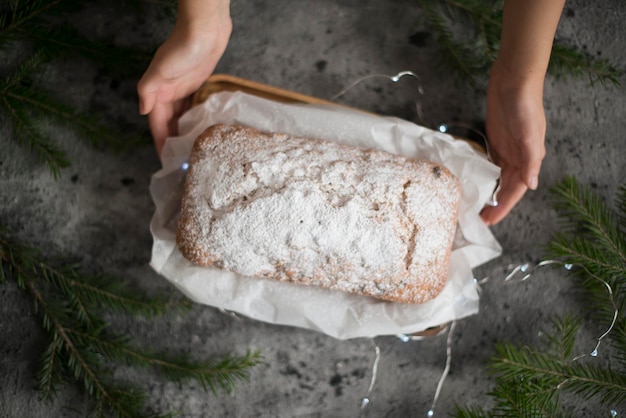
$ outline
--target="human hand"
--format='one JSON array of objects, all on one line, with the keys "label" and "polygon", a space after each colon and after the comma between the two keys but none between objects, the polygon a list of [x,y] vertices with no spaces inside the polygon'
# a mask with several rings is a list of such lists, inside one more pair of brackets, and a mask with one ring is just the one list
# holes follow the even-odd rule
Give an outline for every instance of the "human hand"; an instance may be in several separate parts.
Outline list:
[{"label": "human hand", "polygon": [[[138,83],[139,107],[140,114],[148,116],[149,124],[159,156],[166,138],[177,134],[177,119],[189,106],[189,98],[211,74],[225,50],[232,30],[232,24],[228,8],[228,1],[208,2],[200,2],[196,0],[180,0],[179,5],[179,14],[173,30],[170,36],[157,51],[148,68]],[[204,10],[192,10],[198,7],[204,7]]]},{"label": "human hand", "polygon": [[535,190],[538,185],[538,178],[545,151],[546,120],[543,104],[543,76],[534,78],[519,78],[507,71],[497,61],[491,69],[487,94],[487,110],[486,127],[490,154],[493,160],[501,169],[500,184],[501,188],[498,194],[498,206],[485,208],[481,213],[482,220],[489,225],[496,224],[504,218],[525,194],[528,189]]}]

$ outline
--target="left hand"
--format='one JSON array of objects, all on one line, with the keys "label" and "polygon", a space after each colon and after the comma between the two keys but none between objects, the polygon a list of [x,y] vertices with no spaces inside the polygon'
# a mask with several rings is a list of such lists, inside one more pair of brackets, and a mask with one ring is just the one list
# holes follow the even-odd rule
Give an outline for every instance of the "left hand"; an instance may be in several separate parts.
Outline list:
[{"label": "left hand", "polygon": [[140,101],[140,113],[148,116],[149,124],[159,156],[166,138],[177,134],[177,119],[189,106],[189,98],[211,74],[225,50],[232,30],[232,23],[228,14],[225,12],[210,14],[207,21],[191,21],[179,16],[171,35],[157,51],[150,65],[139,82],[137,88]]}]

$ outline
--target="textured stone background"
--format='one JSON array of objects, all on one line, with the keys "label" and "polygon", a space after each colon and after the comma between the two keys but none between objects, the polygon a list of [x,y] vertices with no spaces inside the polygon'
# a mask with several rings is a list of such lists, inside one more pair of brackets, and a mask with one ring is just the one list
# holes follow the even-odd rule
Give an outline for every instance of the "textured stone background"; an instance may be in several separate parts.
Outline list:
[{"label": "textured stone background", "polygon": [[[579,310],[580,303],[561,271],[545,271],[523,284],[502,284],[508,265],[542,259],[543,247],[556,227],[548,188],[568,173],[611,198],[624,179],[626,164],[626,96],[622,88],[591,86],[584,80],[558,80],[547,78],[545,100],[548,122],[547,151],[538,191],[529,193],[509,217],[492,229],[505,250],[502,257],[475,270],[476,278],[491,277],[483,288],[480,314],[459,322],[454,337],[452,367],[439,401],[437,416],[445,416],[456,404],[488,404],[490,383],[484,368],[497,340],[536,343],[539,331],[555,313]],[[327,99],[363,75],[413,70],[421,76],[426,95],[418,97],[424,109],[424,123],[432,127],[443,121],[479,122],[484,119],[484,94],[481,86],[472,88],[457,84],[433,65],[437,48],[427,37],[417,44],[409,41],[411,35],[425,27],[420,24],[419,8],[412,1],[354,0],[281,1],[232,0],[234,30],[230,46],[216,70]],[[250,382],[241,384],[232,394],[208,395],[196,383],[177,385],[121,367],[114,374],[137,381],[148,390],[150,404],[155,410],[178,411],[182,416],[335,417],[360,416],[359,404],[369,385],[374,357],[373,341],[366,339],[340,341],[309,331],[265,324],[244,318],[235,318],[210,307],[197,306],[188,314],[151,321],[118,322],[120,329],[130,331],[145,345],[194,353],[198,358],[258,348],[266,362],[252,371]],[[115,274],[148,291],[177,292],[148,267],[152,239],[148,228],[153,209],[148,190],[151,175],[161,166],[152,148],[148,146],[118,155],[92,149],[71,132],[52,125],[49,129],[69,151],[72,164],[57,180],[24,149],[11,141],[9,126],[0,126],[0,220],[18,233],[19,237],[51,254],[77,260],[94,270]],[[82,417],[90,409],[86,398],[71,385],[61,391],[53,404],[38,403],[34,377],[35,363],[45,339],[29,300],[15,285],[0,286],[0,417]],[[376,383],[365,416],[383,417],[425,416],[445,363],[445,335],[425,341],[405,343],[394,337],[376,338],[381,354]],[[56,62],[45,75],[50,84],[77,107],[104,112],[110,120],[147,130],[147,122],[136,114],[135,78],[116,84],[83,61]],[[615,0],[588,1],[569,0],[556,37],[625,68],[626,4]],[[122,44],[156,43],[166,38],[172,21],[148,12],[139,21],[108,6],[97,6],[79,15],[84,30],[112,36]],[[415,85],[407,80],[406,87],[378,81],[357,87],[344,97],[346,104],[414,120]],[[580,337],[580,350],[591,349],[600,330],[587,327]],[[581,406],[577,416],[598,417],[609,416],[609,410]]]}]

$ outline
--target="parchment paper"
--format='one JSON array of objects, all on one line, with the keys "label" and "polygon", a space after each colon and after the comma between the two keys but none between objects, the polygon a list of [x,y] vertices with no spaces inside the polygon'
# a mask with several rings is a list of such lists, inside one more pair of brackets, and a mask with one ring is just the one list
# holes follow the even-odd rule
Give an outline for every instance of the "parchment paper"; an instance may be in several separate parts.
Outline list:
[{"label": "parchment paper", "polygon": [[[382,117],[338,106],[283,104],[238,92],[220,92],[212,95],[202,104],[190,110],[179,121],[180,137],[168,138],[161,156],[163,168],[153,175],[150,188],[156,208],[151,224],[154,241],[150,266],[194,301],[238,313],[261,321],[310,329],[341,339],[414,333],[474,314],[478,311],[479,299],[471,269],[500,255],[502,248],[479,217],[479,212],[490,199],[500,170],[465,142],[454,139],[450,136],[397,118]],[[184,258],[176,247],[175,236],[184,179],[184,167],[195,139],[204,129],[215,123],[240,124],[261,130],[324,139],[346,144],[383,150],[412,157],[423,158],[443,164],[461,180],[463,192],[459,222],[452,254],[448,283],[438,297],[424,304],[401,304],[335,291],[262,279],[244,277],[212,268],[194,266]]]}]

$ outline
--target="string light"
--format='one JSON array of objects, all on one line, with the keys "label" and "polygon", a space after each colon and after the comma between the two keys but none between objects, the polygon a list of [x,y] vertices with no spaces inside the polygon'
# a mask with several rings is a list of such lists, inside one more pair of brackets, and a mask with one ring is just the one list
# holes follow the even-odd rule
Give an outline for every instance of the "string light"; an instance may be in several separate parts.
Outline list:
[{"label": "string light", "polygon": [[[419,341],[427,338],[429,339],[441,334],[448,328],[447,346],[446,351],[447,355],[446,360],[446,364],[435,391],[435,393],[431,407],[427,413],[427,417],[432,417],[445,380],[449,372],[452,359],[452,337],[453,331],[456,325],[456,321],[452,321],[449,327],[441,327],[436,333],[427,335],[411,334],[413,335],[401,334],[397,337],[403,342]],[[370,383],[365,395],[361,400],[361,411],[371,403],[370,397],[374,387],[378,370],[378,365],[380,358],[380,347],[371,339],[373,345],[375,350],[375,358],[373,363]]]},{"label": "string light", "polygon": [[450,368],[452,359],[452,340],[453,332],[456,326],[456,321],[452,321],[451,325],[450,325],[446,342],[446,363],[444,369],[437,386],[431,407],[428,411],[426,415],[431,418],[434,414],[435,408],[445,381],[449,373]]},{"label": "string light", "polygon": [[350,90],[355,87],[359,84],[369,79],[376,78],[380,77],[389,79],[393,82],[397,82],[403,77],[408,76],[416,78],[419,82],[417,90],[419,94],[425,94],[422,86],[420,77],[415,73],[411,71],[402,71],[392,76],[384,74],[371,74],[360,78],[356,80],[338,93],[331,97],[329,101],[334,101],[344,95]]},{"label": "string light", "polygon": [[[583,269],[591,277],[603,284],[607,290],[610,304],[613,309],[613,317],[608,329],[597,338],[595,348],[587,354],[582,354],[573,358],[572,361],[576,361],[587,356],[597,357],[599,348],[604,338],[608,336],[613,329],[617,320],[619,314],[619,310],[614,299],[613,290],[609,283],[592,273],[585,267],[581,265],[579,267]],[[525,263],[514,266],[508,266],[513,270],[505,277],[504,281],[507,282],[520,275],[518,273],[525,273],[525,275],[519,280],[523,282],[532,276],[537,269],[549,265],[559,264],[569,271],[573,270],[574,264],[565,262],[558,260],[544,260],[532,267],[529,263]],[[485,282],[487,278],[482,280]]]},{"label": "string light", "polygon": [[[516,265],[509,265],[507,269],[511,270],[504,279],[504,282],[522,282],[527,280],[535,273],[537,269],[550,265],[559,264],[569,271],[573,269],[574,265],[557,260],[544,260],[534,265],[528,263],[524,263]],[[426,414],[429,418],[434,416],[437,403],[441,393],[442,388],[449,373],[452,359],[452,348],[453,332],[456,326],[456,321],[452,321],[448,329],[448,335],[446,341],[446,363],[444,369],[437,385],[431,406]],[[584,266],[580,266],[591,276],[603,283],[607,289],[609,296],[610,302],[614,310],[613,320],[608,328],[597,340],[594,349],[588,354],[583,354],[573,358],[572,362],[576,361],[588,355],[592,357],[596,357],[600,354],[598,350],[603,339],[610,334],[614,327],[619,314],[618,309],[613,296],[613,291],[610,285],[605,281],[590,273]],[[371,403],[370,397],[374,387],[378,370],[378,365],[380,358],[380,348],[372,340],[375,350],[375,358],[372,369],[372,375],[370,383],[365,396],[362,398],[361,405],[362,410]],[[443,327],[440,331],[433,335],[426,336],[417,334],[410,335],[404,334],[399,334],[398,337],[402,342],[407,343],[413,341],[418,341],[436,336],[442,333],[447,327]],[[473,281],[480,294],[481,291],[480,286],[489,281],[489,277],[486,277],[481,280],[474,278]],[[568,378],[557,385],[557,390],[568,382]],[[611,418],[617,417],[617,412],[611,409]],[[521,278],[518,277],[523,274]]]},{"label": "string light", "polygon": [[[379,74],[372,74],[359,78],[338,93],[333,96],[328,100],[335,101],[357,85],[369,79],[376,78],[386,78],[394,82],[398,82],[402,78],[407,76],[415,78],[418,82],[417,91],[421,96],[425,93],[421,83],[421,78],[416,73],[406,70],[393,75]],[[423,115],[421,103],[418,99],[415,103],[415,107],[417,116],[417,120],[423,123]]]},{"label": "string light", "polygon": [[[510,271],[504,279],[505,283],[510,282],[522,273],[523,275],[519,281],[523,282],[530,278],[537,269],[548,265],[561,264],[567,271],[571,270],[575,265],[557,260],[544,260],[533,266],[528,263],[524,263],[517,265],[509,266]],[[449,327],[446,342],[446,363],[442,374],[437,385],[431,406],[427,413],[427,417],[434,417],[435,409],[444,383],[449,373],[452,359],[452,338],[454,329],[457,321],[452,321]],[[418,93],[424,95],[420,77],[411,71],[401,71],[395,75],[373,74],[358,79],[331,98],[330,101],[335,101],[357,85],[366,80],[379,77],[387,78],[394,82],[398,82],[403,76],[411,76],[418,80]],[[614,328],[619,312],[613,296],[613,290],[607,282],[589,272],[584,266],[580,266],[592,277],[604,284],[608,291],[610,302],[614,310],[613,320],[608,328],[597,340],[594,348],[588,355],[596,358],[602,341]],[[375,357],[372,368],[372,376],[366,394],[361,401],[361,409],[366,408],[371,402],[370,396],[375,384],[380,356],[380,347],[371,339],[375,352]],[[453,124],[456,126],[471,130],[483,138],[488,161],[493,161],[486,135],[472,127],[461,124]],[[403,342],[417,341],[439,335],[447,327],[443,327],[439,332],[434,335],[425,336],[400,334],[398,338]],[[486,204],[493,207],[499,206],[498,195],[501,189],[501,183],[498,179],[490,200]],[[480,295],[481,285],[489,281],[489,276],[479,280],[474,278],[474,284]],[[437,130],[442,133],[449,133],[451,125],[447,123],[442,123],[437,126]],[[417,120],[422,121],[422,110],[420,101],[416,101]],[[610,413],[612,418],[617,417],[617,411],[611,409]],[[588,354],[582,354],[571,360],[575,362]],[[568,381],[566,380],[557,385],[557,390]],[[188,168],[187,162],[183,166],[183,171]]]},{"label": "string light", "polygon": [[378,369],[378,365],[380,358],[380,350],[379,346],[375,342],[372,337],[371,342],[374,347],[375,351],[375,359],[372,368],[372,374],[370,382],[366,394],[362,399],[361,404],[361,411],[370,404],[370,396],[375,384]]}]

